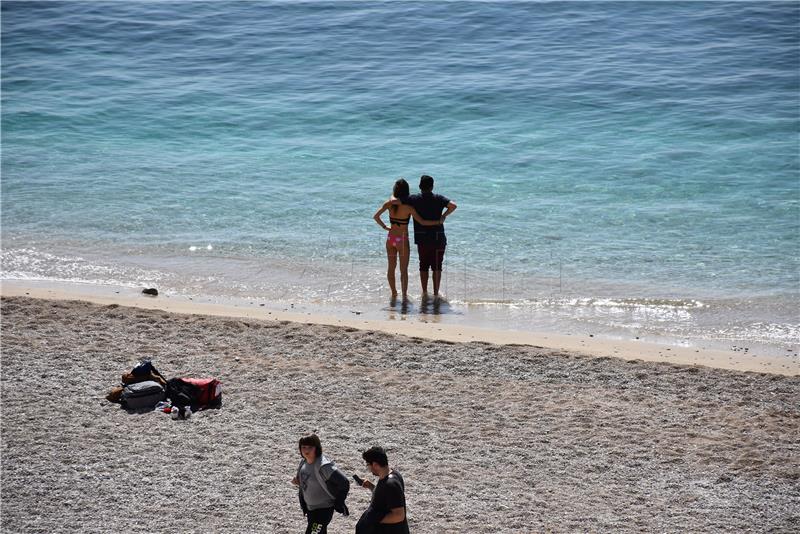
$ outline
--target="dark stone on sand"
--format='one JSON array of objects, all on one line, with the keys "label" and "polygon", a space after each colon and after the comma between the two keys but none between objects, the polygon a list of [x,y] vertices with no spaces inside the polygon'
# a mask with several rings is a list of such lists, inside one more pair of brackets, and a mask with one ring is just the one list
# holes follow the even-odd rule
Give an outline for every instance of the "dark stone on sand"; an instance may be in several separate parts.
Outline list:
[{"label": "dark stone on sand", "polygon": [[158,294],[158,290],[155,288],[147,288],[143,290],[142,293],[148,295],[157,296]]}]

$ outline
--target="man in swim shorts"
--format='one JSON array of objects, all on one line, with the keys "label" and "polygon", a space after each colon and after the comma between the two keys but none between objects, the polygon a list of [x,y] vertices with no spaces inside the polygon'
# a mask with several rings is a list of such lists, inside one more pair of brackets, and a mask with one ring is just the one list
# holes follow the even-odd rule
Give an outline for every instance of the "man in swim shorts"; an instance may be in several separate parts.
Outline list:
[{"label": "man in swim shorts", "polygon": [[[423,295],[427,294],[429,274],[429,269],[433,274],[433,286],[434,296],[438,296],[440,285],[443,259],[447,243],[444,225],[424,226],[414,221],[414,241],[417,246],[419,259],[420,279]],[[421,218],[428,220],[444,219],[457,208],[456,204],[445,196],[433,193],[434,179],[428,175],[423,175],[420,179],[419,186],[421,193],[409,196],[402,200],[404,204],[409,204],[415,208]]]}]

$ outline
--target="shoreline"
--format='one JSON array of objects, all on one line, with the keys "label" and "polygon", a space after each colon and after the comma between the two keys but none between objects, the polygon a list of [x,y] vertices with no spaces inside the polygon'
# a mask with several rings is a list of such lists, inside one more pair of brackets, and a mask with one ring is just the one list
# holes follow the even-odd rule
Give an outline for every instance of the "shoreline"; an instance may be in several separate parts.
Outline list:
[{"label": "shoreline", "polygon": [[491,277],[476,282],[477,276],[470,276],[469,283],[452,269],[443,271],[443,300],[440,305],[421,297],[419,284],[411,284],[408,304],[390,300],[382,266],[386,258],[369,257],[368,269],[361,258],[352,264],[321,261],[313,258],[259,261],[252,257],[188,255],[175,251],[176,255],[140,254],[110,249],[100,256],[55,248],[53,254],[24,251],[19,258],[9,251],[7,270],[0,277],[14,284],[62,288],[114,295],[117,288],[155,287],[171,297],[202,302],[242,305],[263,303],[273,309],[321,314],[382,320],[426,321],[496,330],[510,330],[580,336],[681,347],[783,358],[800,355],[800,324],[797,320],[797,292],[734,294],[690,287],[652,287],[635,282],[622,284],[607,280],[587,280],[555,288],[548,277],[514,281],[518,286],[538,288],[529,292],[512,289],[510,283],[493,280],[494,293],[482,291]]},{"label": "shoreline", "polygon": [[800,375],[800,359],[795,356],[779,357],[697,347],[636,340],[614,339],[591,335],[568,335],[549,332],[506,330],[440,323],[432,315],[430,320],[384,320],[372,318],[364,312],[352,312],[352,317],[329,313],[308,312],[298,309],[275,307],[268,303],[252,303],[243,300],[235,303],[222,303],[172,295],[149,296],[141,294],[141,288],[102,286],[88,284],[14,280],[0,280],[0,295],[4,297],[18,296],[49,300],[76,300],[105,305],[115,305],[191,315],[244,318],[268,321],[288,321],[293,323],[337,326],[438,341],[487,343],[497,345],[521,345],[558,352],[574,353],[597,358],[616,358],[631,361],[663,362],[682,365],[691,365],[739,371],[765,373],[792,376]]}]

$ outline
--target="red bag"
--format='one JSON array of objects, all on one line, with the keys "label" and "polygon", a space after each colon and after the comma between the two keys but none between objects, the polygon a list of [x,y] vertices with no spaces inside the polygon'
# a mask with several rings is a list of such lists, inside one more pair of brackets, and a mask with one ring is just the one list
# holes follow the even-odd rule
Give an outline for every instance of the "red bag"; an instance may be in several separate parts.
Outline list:
[{"label": "red bag", "polygon": [[182,378],[179,380],[192,384],[198,388],[199,392],[196,400],[199,408],[213,407],[217,407],[221,406],[222,400],[222,389],[221,382],[214,378]]}]

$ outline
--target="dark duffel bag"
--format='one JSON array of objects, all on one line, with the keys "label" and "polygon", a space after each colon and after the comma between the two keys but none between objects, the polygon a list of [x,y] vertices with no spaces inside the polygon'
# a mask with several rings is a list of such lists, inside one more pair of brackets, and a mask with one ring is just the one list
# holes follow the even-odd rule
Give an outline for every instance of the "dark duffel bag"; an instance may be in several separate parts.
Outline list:
[{"label": "dark duffel bag", "polygon": [[121,398],[121,402],[124,407],[135,410],[147,408],[153,409],[158,402],[164,400],[165,396],[165,390],[158,382],[152,381],[144,381],[125,386]]}]

